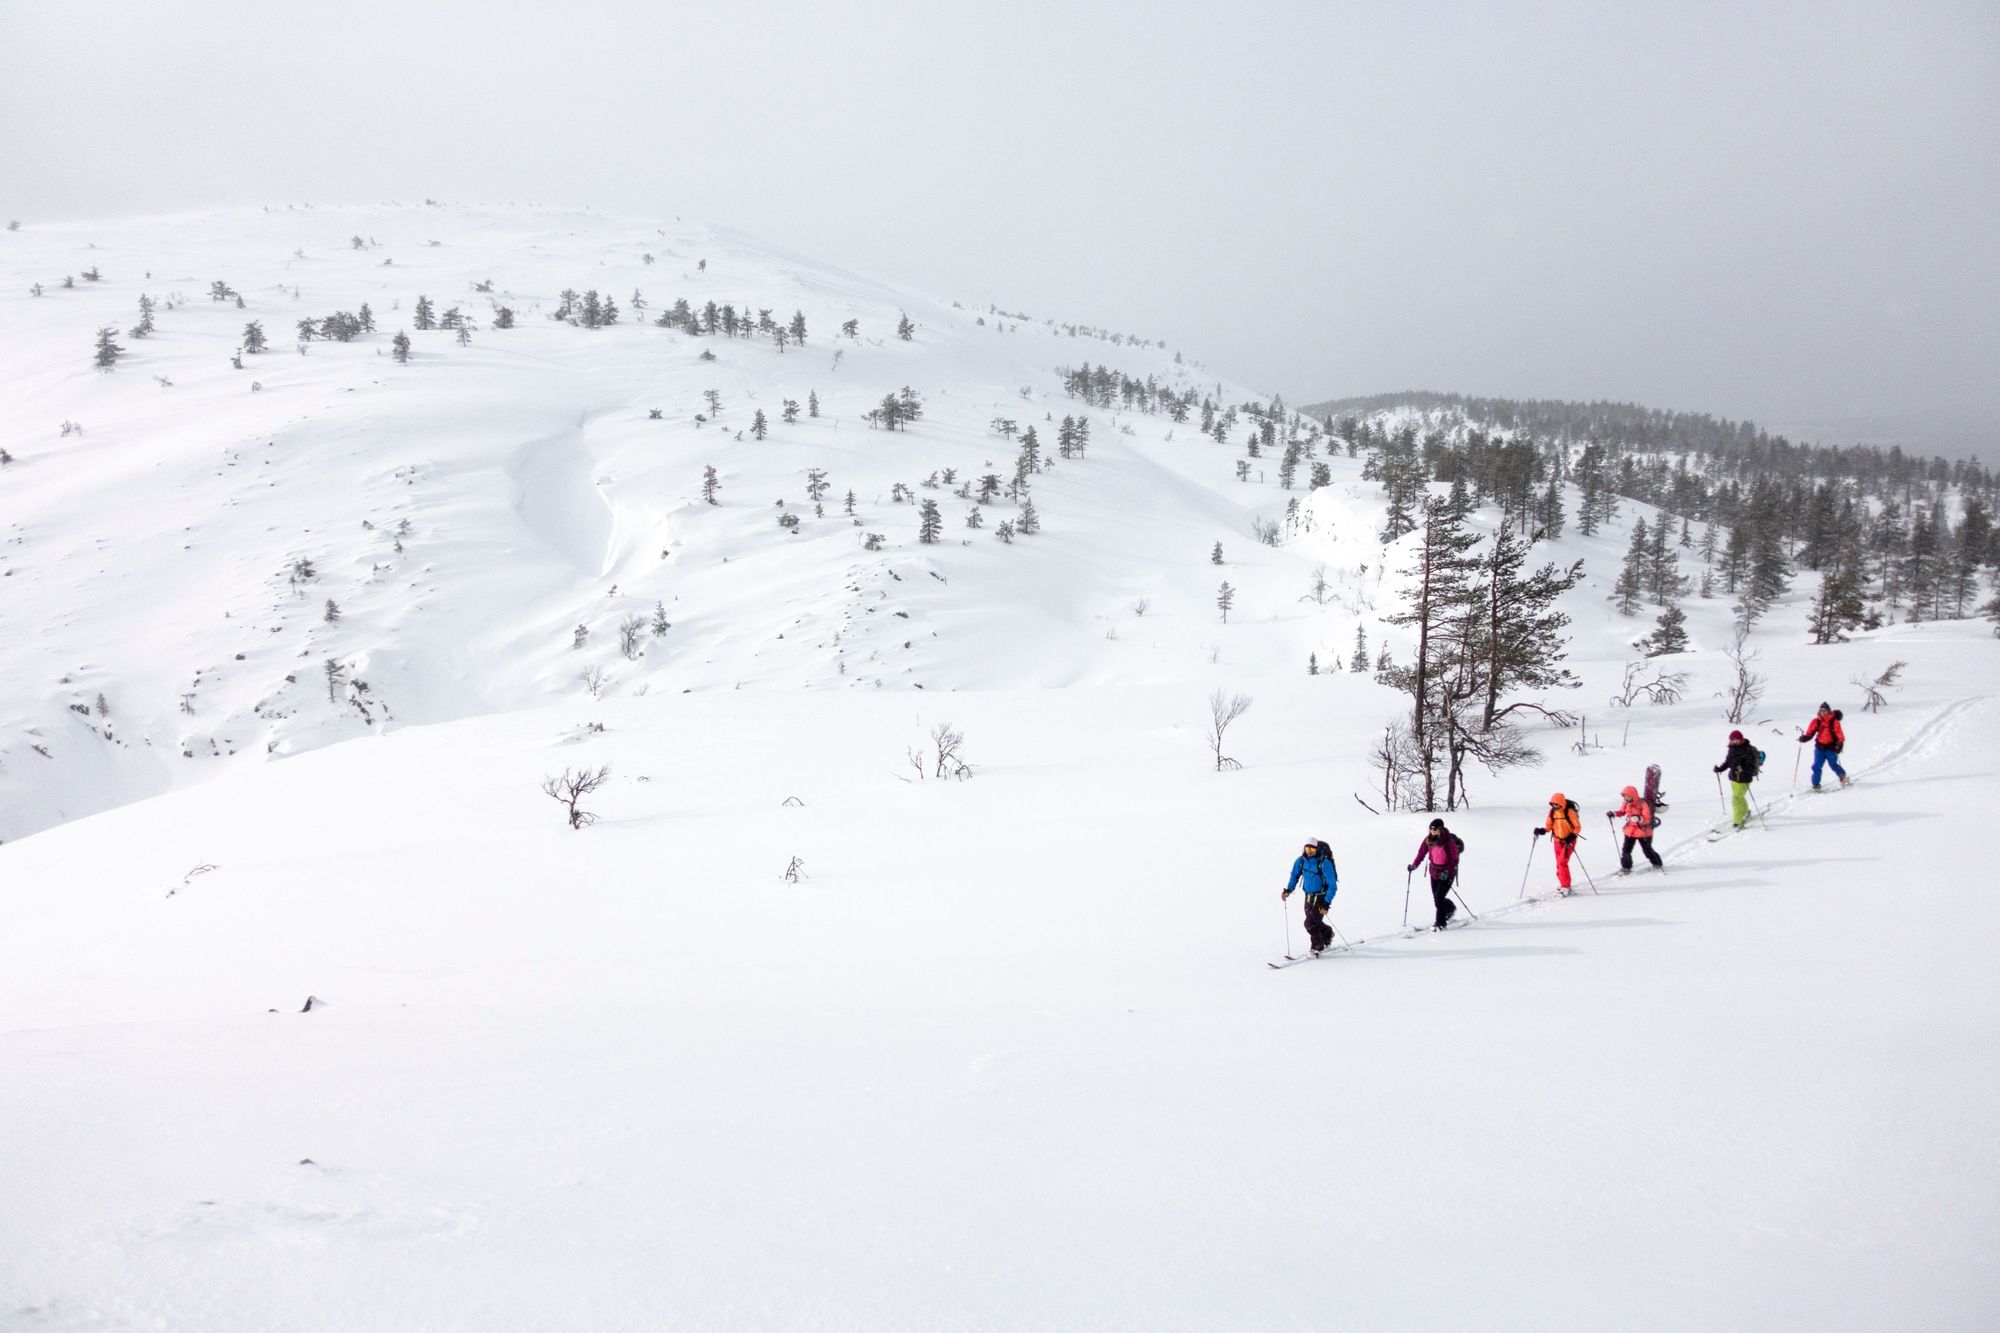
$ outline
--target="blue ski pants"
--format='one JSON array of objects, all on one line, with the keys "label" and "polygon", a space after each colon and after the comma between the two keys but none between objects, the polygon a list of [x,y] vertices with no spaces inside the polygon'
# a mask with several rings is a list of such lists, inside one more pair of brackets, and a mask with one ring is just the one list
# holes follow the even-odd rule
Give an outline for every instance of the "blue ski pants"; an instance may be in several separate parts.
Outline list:
[{"label": "blue ski pants", "polygon": [[1812,786],[1816,788],[1821,785],[1822,773],[1823,768],[1830,766],[1835,774],[1844,780],[1846,776],[1844,769],[1840,763],[1837,751],[1831,747],[1815,746],[1811,780]]}]

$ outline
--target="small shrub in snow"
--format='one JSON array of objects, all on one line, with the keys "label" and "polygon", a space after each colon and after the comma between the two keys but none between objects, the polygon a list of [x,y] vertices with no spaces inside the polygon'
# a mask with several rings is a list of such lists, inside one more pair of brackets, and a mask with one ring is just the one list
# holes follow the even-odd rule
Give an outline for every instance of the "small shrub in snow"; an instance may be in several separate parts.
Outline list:
[{"label": "small shrub in snow", "polygon": [[643,655],[642,639],[647,629],[647,621],[642,617],[633,614],[621,621],[619,627],[619,644],[621,654],[629,660],[636,660]]},{"label": "small shrub in snow", "polygon": [[327,623],[338,623],[342,614],[334,599],[328,598],[325,603],[323,619]]},{"label": "small shrub in snow", "polygon": [[1233,695],[1219,688],[1210,695],[1210,726],[1206,737],[1213,753],[1216,771],[1239,769],[1241,763],[1223,754],[1223,747],[1227,729],[1251,707],[1252,700],[1249,696],[1238,693]]},{"label": "small shrub in snow", "polygon": [[566,768],[562,774],[545,778],[541,787],[543,793],[565,805],[569,826],[576,831],[597,821],[597,816],[580,808],[580,801],[586,796],[602,787],[609,779],[612,770],[606,764],[593,771],[588,769],[573,771]]}]

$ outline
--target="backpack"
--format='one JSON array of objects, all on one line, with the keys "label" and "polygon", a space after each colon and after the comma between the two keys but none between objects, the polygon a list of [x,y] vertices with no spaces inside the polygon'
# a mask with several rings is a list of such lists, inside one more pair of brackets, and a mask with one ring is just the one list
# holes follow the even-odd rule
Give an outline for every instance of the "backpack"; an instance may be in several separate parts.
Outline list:
[{"label": "backpack", "polygon": [[1559,812],[1568,823],[1569,827],[1569,832],[1565,834],[1560,833],[1553,835],[1559,838],[1568,837],[1580,837],[1581,823],[1577,804],[1572,800],[1565,800],[1564,805]]},{"label": "backpack", "polygon": [[1462,855],[1466,845],[1464,839],[1455,833],[1450,834],[1453,837],[1458,853]]},{"label": "backpack", "polygon": [[1324,859],[1330,872],[1337,878],[1337,866],[1328,843],[1321,840],[1316,842],[1318,857]]}]

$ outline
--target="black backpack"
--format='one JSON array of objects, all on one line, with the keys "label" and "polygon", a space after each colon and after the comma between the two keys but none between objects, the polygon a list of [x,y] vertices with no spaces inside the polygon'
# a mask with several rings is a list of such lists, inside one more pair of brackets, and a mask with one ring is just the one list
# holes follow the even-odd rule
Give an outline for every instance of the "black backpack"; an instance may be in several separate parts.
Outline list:
[{"label": "black backpack", "polygon": [[1337,880],[1337,866],[1328,843],[1321,840],[1316,842],[1318,857],[1324,859],[1328,868]]}]

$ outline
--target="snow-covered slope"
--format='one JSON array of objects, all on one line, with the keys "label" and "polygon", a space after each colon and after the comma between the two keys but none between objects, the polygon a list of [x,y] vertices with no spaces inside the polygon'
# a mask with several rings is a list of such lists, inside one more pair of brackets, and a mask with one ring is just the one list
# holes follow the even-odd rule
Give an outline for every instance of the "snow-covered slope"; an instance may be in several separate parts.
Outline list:
[{"label": "snow-covered slope", "polygon": [[[1406,870],[1428,815],[1369,816],[1368,742],[1403,703],[1364,673],[1310,675],[1393,612],[1403,552],[1378,545],[1379,495],[1343,455],[1277,549],[1249,538],[1288,496],[1189,425],[1093,410],[1092,448],[1034,483],[1046,531],[1005,546],[947,504],[947,541],[926,547],[890,489],[946,467],[1011,474],[1012,449],[988,424],[1075,414],[1053,368],[1106,360],[1134,375],[1183,376],[1174,354],[956,310],[707,232],[511,212],[309,210],[5,237],[7,273],[152,266],[194,295],[109,376],[86,368],[101,287],[0,303],[15,401],[84,435],[23,431],[0,478],[7,830],[0,879],[0,1328],[82,1330],[844,1328],[1982,1328],[1999,1315],[2000,1166],[1984,1122],[2000,1083],[1977,834],[1995,797],[2000,647],[1981,624],[1900,626],[1808,648],[1798,590],[1754,639],[1771,684],[1749,730],[1771,754],[1760,825],[1713,844],[1726,608],[1693,600],[1681,704],[1608,707],[1636,634],[1604,601],[1634,518],[1536,551],[1590,570],[1571,600],[1584,732],[1541,730],[1544,767],[1474,778],[1463,893],[1479,920],[1443,936],[1404,933]],[[362,342],[227,361],[245,312],[198,300],[208,280],[302,311],[454,300],[488,276],[520,303],[520,329],[421,335],[407,367]],[[637,287],[655,304],[708,295],[807,314],[804,350],[624,326],[584,332],[533,313],[563,287]],[[1300,926],[1277,892],[1304,837],[1333,842],[1346,953],[1273,973]],[[1654,760],[1667,768],[1666,874],[1619,879],[1603,809]],[[1583,806],[1596,893],[1558,901],[1531,828],[1555,788]],[[1852,790],[1795,791],[1793,735],[1822,697],[1847,709]],[[964,732],[970,781],[919,778],[907,755],[944,722]],[[611,767],[580,833],[539,789],[547,775]],[[1253,694],[1218,774],[1202,738],[1213,688]],[[869,431],[858,414],[907,382],[927,407],[909,433]],[[615,623],[662,602],[674,624],[634,662],[616,652]],[[857,493],[863,527],[802,502],[806,467]],[[1900,660],[1908,683],[1868,716],[1848,680]],[[330,655],[370,682],[371,724],[317,674]],[[783,426],[776,405],[812,390],[826,415]],[[770,439],[733,438],[755,405],[773,416]],[[714,386],[731,433],[692,422]],[[1213,605],[1222,578],[1240,590],[1226,626]],[[67,712],[106,693],[108,720]],[[405,244],[351,253],[350,233]],[[699,502],[712,462],[725,504]]]},{"label": "snow-covered slope", "polygon": [[[601,667],[606,695],[723,688],[1044,685],[1181,676],[1198,667],[1217,582],[1204,560],[1214,542],[1247,549],[1253,515],[1283,512],[1276,486],[1235,484],[1226,451],[1161,417],[1089,411],[1063,395],[1056,368],[1091,362],[1184,390],[1193,374],[1172,351],[941,304],[709,229],[511,209],[301,209],[0,233],[0,448],[0,556],[6,630],[0,638],[0,837],[9,838],[224,769],[399,725],[485,714],[580,694],[583,669]],[[991,428],[999,415],[1036,428],[1052,461],[1059,418],[1075,411],[1093,419],[1088,454],[1034,479],[1042,534],[1006,547],[992,533],[1015,505],[987,506],[983,529],[966,529],[967,502],[927,477],[1013,476],[1015,446]],[[695,337],[635,319],[635,291],[649,321],[677,299],[806,317],[808,342],[782,351],[770,337]],[[389,355],[420,295],[477,321],[469,347],[448,331],[417,332],[407,366]],[[295,323],[368,303],[378,332],[296,350]],[[603,291],[624,309],[619,325],[587,330],[549,318],[563,289]],[[620,655],[616,626],[660,607],[674,627],[634,662]],[[909,385],[925,412],[907,431],[870,430],[862,415]],[[1112,618],[1143,597],[1159,610],[1141,644],[1108,645]],[[945,541],[920,547],[916,503],[891,499],[898,484],[944,507]],[[91,365],[95,329],[115,326],[127,353],[110,373]],[[230,364],[249,320],[261,322],[272,349]],[[129,337],[142,293],[161,303],[152,337]],[[819,517],[806,495],[808,468],[823,469],[830,489]],[[329,703],[322,665],[332,657],[350,679]],[[718,506],[700,502],[705,467],[718,470]],[[516,328],[491,328],[498,304],[518,312]],[[771,425],[761,443],[747,432],[759,409]],[[218,281],[243,299],[209,300]]]}]

